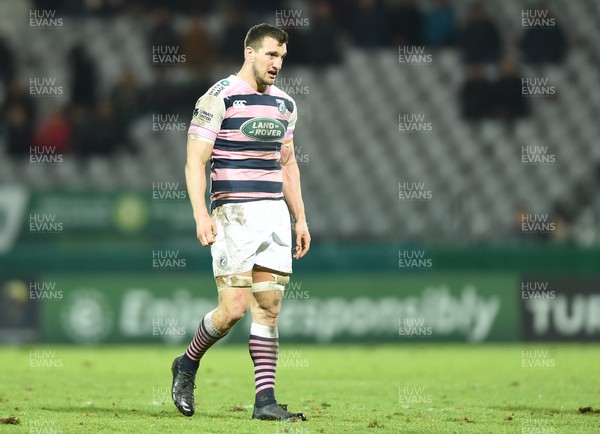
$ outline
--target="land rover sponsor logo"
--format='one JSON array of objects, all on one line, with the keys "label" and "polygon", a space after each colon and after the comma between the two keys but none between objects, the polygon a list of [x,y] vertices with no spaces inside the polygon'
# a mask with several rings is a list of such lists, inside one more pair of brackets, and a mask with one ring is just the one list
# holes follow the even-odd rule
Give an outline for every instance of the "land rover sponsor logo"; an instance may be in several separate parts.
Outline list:
[{"label": "land rover sponsor logo", "polygon": [[280,121],[269,118],[252,118],[242,124],[240,130],[244,136],[257,140],[266,141],[276,141],[282,139],[285,134],[285,127]]}]

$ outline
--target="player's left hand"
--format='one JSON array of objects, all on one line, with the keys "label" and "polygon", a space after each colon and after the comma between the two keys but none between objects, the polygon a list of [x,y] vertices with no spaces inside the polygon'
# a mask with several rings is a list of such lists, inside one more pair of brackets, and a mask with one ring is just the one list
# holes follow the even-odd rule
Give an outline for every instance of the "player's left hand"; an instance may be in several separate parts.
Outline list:
[{"label": "player's left hand", "polygon": [[308,251],[310,247],[311,238],[306,221],[297,221],[294,225],[294,231],[296,235],[296,245],[294,251],[293,258],[298,259],[302,258]]}]

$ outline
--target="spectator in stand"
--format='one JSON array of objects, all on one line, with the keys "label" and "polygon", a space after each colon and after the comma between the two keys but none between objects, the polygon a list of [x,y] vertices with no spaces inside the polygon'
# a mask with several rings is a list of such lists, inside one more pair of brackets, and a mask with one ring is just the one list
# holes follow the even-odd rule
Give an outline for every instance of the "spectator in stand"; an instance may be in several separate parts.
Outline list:
[{"label": "spectator in stand", "polygon": [[148,40],[151,52],[157,47],[179,47],[181,40],[179,34],[174,29],[171,22],[171,15],[168,9],[163,7],[158,9],[156,12],[155,20],[155,24],[149,33]]},{"label": "spectator in stand", "polygon": [[0,124],[5,131],[8,151],[10,155],[24,155],[29,152],[29,148],[32,144],[33,130],[36,120],[36,109],[33,99],[19,80],[15,78],[11,82],[0,111]]},{"label": "spectator in stand", "polygon": [[11,83],[14,77],[15,69],[15,60],[13,52],[8,42],[7,38],[0,34],[0,84],[7,86]]},{"label": "spectator in stand", "polygon": [[107,101],[102,101],[97,106],[91,124],[91,129],[93,133],[89,139],[88,143],[82,144],[80,148],[83,155],[111,155],[125,143],[122,133],[124,130],[119,123],[116,117],[112,105]]},{"label": "spectator in stand", "polygon": [[342,36],[345,40],[352,33],[357,5],[357,0],[331,0],[328,2],[331,6],[333,11],[333,15],[339,28],[341,29]]},{"label": "spectator in stand", "polygon": [[523,97],[521,79],[518,66],[515,60],[508,58],[502,63],[500,76],[494,85],[494,94],[493,99],[494,103],[493,112],[494,117],[504,121],[511,122],[517,119],[529,115],[529,109],[528,100]]},{"label": "spectator in stand", "polygon": [[497,27],[487,14],[481,2],[474,3],[470,10],[466,25],[461,34],[460,43],[466,63],[476,62],[483,63],[491,63],[500,60],[502,50],[500,34]]},{"label": "spectator in stand", "polygon": [[144,108],[153,113],[171,113],[175,112],[181,108],[184,102],[189,100],[189,95],[182,95],[184,90],[169,78],[169,70],[162,68],[157,70],[154,82],[145,90],[144,94],[146,95]]},{"label": "spectator in stand", "polygon": [[353,43],[356,47],[365,48],[373,48],[385,46],[387,37],[386,18],[384,13],[377,0],[358,0],[357,10],[355,12],[352,23],[352,30],[351,35],[353,38]]},{"label": "spectator in stand", "polygon": [[59,109],[56,109],[51,112],[49,116],[42,121],[34,135],[33,146],[40,148],[50,147],[54,149],[56,153],[63,154],[69,153],[71,140],[71,125],[69,120],[65,115],[63,111]]},{"label": "spectator in stand", "polygon": [[189,25],[182,38],[182,52],[186,57],[186,66],[190,67],[194,72],[197,78],[203,81],[209,78],[209,74],[216,57],[216,50],[212,37],[205,27],[200,17],[193,17]]},{"label": "spectator in stand", "polygon": [[239,42],[244,40],[248,26],[242,21],[243,13],[239,11],[244,5],[236,5],[236,7],[226,7],[223,11],[223,35],[221,41],[220,52],[221,52],[226,63],[237,63],[240,55],[243,51],[243,46]]},{"label": "spectator in stand", "polygon": [[393,47],[404,46],[421,46],[423,43],[423,15],[413,0],[394,0],[390,9],[388,10],[387,17],[389,33],[388,41]]},{"label": "spectator in stand", "polygon": [[270,14],[274,17],[276,10],[281,10],[286,9],[286,2],[283,0],[262,0],[254,2],[249,2],[252,6],[252,11],[258,14]]},{"label": "spectator in stand", "polygon": [[96,102],[97,78],[96,67],[93,61],[86,52],[83,45],[76,45],[70,52],[68,58],[70,62],[71,74],[71,104],[82,105],[86,107],[90,107],[94,106]]},{"label": "spectator in stand", "polygon": [[306,52],[308,62],[314,65],[323,66],[331,65],[340,63],[342,59],[341,55],[342,53],[341,49],[340,32],[333,18],[333,12],[330,4],[327,1],[319,0],[312,4],[310,27],[310,32],[300,30],[301,33],[306,33],[306,41],[307,47],[311,47]]},{"label": "spectator in stand", "polygon": [[471,121],[480,121],[490,116],[492,107],[492,85],[485,75],[483,66],[478,63],[471,63],[468,67],[467,78],[462,87],[460,93],[460,98],[462,114],[465,119]]},{"label": "spectator in stand", "polygon": [[11,107],[18,105],[18,106],[22,106],[25,111],[27,122],[33,125],[37,120],[36,113],[37,113],[34,101],[27,89],[19,79],[15,78],[11,82],[1,110],[3,120]]},{"label": "spectator in stand", "polygon": [[545,7],[540,5],[534,9],[539,12],[535,15],[538,17],[545,15],[545,18],[534,21],[528,26],[520,43],[520,47],[524,57],[525,62],[531,64],[558,64],[562,63],[566,55],[568,48],[568,42],[555,16]]},{"label": "spectator in stand", "polygon": [[81,106],[74,105],[69,107],[69,118],[71,122],[72,128],[71,152],[79,156],[86,155],[89,151],[89,144],[93,139],[94,134],[93,127],[93,121],[87,109]]},{"label": "spectator in stand", "polygon": [[110,100],[111,104],[115,109],[115,114],[120,123],[128,125],[142,112],[142,97],[141,90],[138,85],[135,74],[129,69],[122,73],[116,85],[111,91]]},{"label": "spectator in stand", "polygon": [[29,154],[29,150],[32,145],[32,125],[28,119],[27,110],[25,106],[20,104],[14,104],[7,108],[6,115],[6,127],[7,149],[9,155],[16,156]]},{"label": "spectator in stand", "polygon": [[121,75],[118,82],[112,90],[110,96],[111,105],[115,108],[117,116],[123,119],[128,123],[134,119],[138,115],[142,112],[141,101],[142,103],[142,92],[139,86],[132,70],[126,69]]},{"label": "spectator in stand", "polygon": [[446,0],[434,0],[432,9],[426,14],[425,21],[425,28],[424,32],[425,44],[432,47],[441,47],[453,45],[455,41],[455,12],[453,6]]},{"label": "spectator in stand", "polygon": [[34,6],[35,9],[40,9],[53,10],[62,11],[63,9],[63,5],[65,2],[65,0],[33,0],[32,2]]}]

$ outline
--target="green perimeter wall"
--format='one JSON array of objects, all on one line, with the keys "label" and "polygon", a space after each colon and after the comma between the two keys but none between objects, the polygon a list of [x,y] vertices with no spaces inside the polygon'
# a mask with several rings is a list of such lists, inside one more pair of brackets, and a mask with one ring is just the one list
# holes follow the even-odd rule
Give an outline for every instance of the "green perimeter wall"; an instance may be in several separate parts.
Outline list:
[{"label": "green perimeter wall", "polygon": [[[405,343],[448,340],[473,342],[518,340],[523,334],[521,283],[525,276],[543,276],[542,280],[554,278],[594,278],[600,274],[600,250],[548,245],[454,248],[381,244],[353,245],[349,244],[321,245],[317,243],[306,258],[296,263],[294,276],[287,288],[280,320],[280,332],[290,341],[315,342],[394,342]],[[210,271],[210,252],[193,244],[182,248],[172,244],[81,247],[67,244],[46,245],[22,244],[9,254],[0,255],[0,276],[3,280],[41,281],[38,290],[54,296],[36,300],[40,315],[39,332],[42,340],[56,342],[155,342],[184,343],[190,340],[201,316],[216,305],[216,292]],[[245,342],[250,321],[249,314],[226,338],[228,342]],[[157,251],[176,252],[178,262],[157,265],[152,258]],[[406,255],[414,257],[416,251],[423,261],[411,264]],[[400,263],[400,250],[406,260]],[[598,330],[591,330],[593,336],[598,336]]]}]

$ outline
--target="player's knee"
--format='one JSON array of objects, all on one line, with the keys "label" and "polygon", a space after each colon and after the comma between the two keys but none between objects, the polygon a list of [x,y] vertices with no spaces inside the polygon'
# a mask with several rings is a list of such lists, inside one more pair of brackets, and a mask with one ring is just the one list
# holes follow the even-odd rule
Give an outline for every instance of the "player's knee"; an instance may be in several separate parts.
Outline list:
[{"label": "player's knee", "polygon": [[261,308],[266,319],[271,320],[275,320],[277,319],[281,309],[280,305],[274,306],[276,305],[272,305],[270,306],[265,308]]},{"label": "player's knee", "polygon": [[228,326],[232,326],[243,318],[249,307],[247,302],[241,300],[237,300],[230,303],[224,307],[225,316],[225,320]]},{"label": "player's knee", "polygon": [[258,320],[262,324],[269,326],[276,326],[279,312],[279,309],[265,309],[259,307],[258,311],[254,316],[255,321]]},{"label": "player's knee", "polygon": [[281,310],[281,304],[283,297],[283,291],[275,291],[275,292],[256,297],[258,302],[257,313],[263,321],[266,321],[270,323],[276,323],[278,317]]}]

